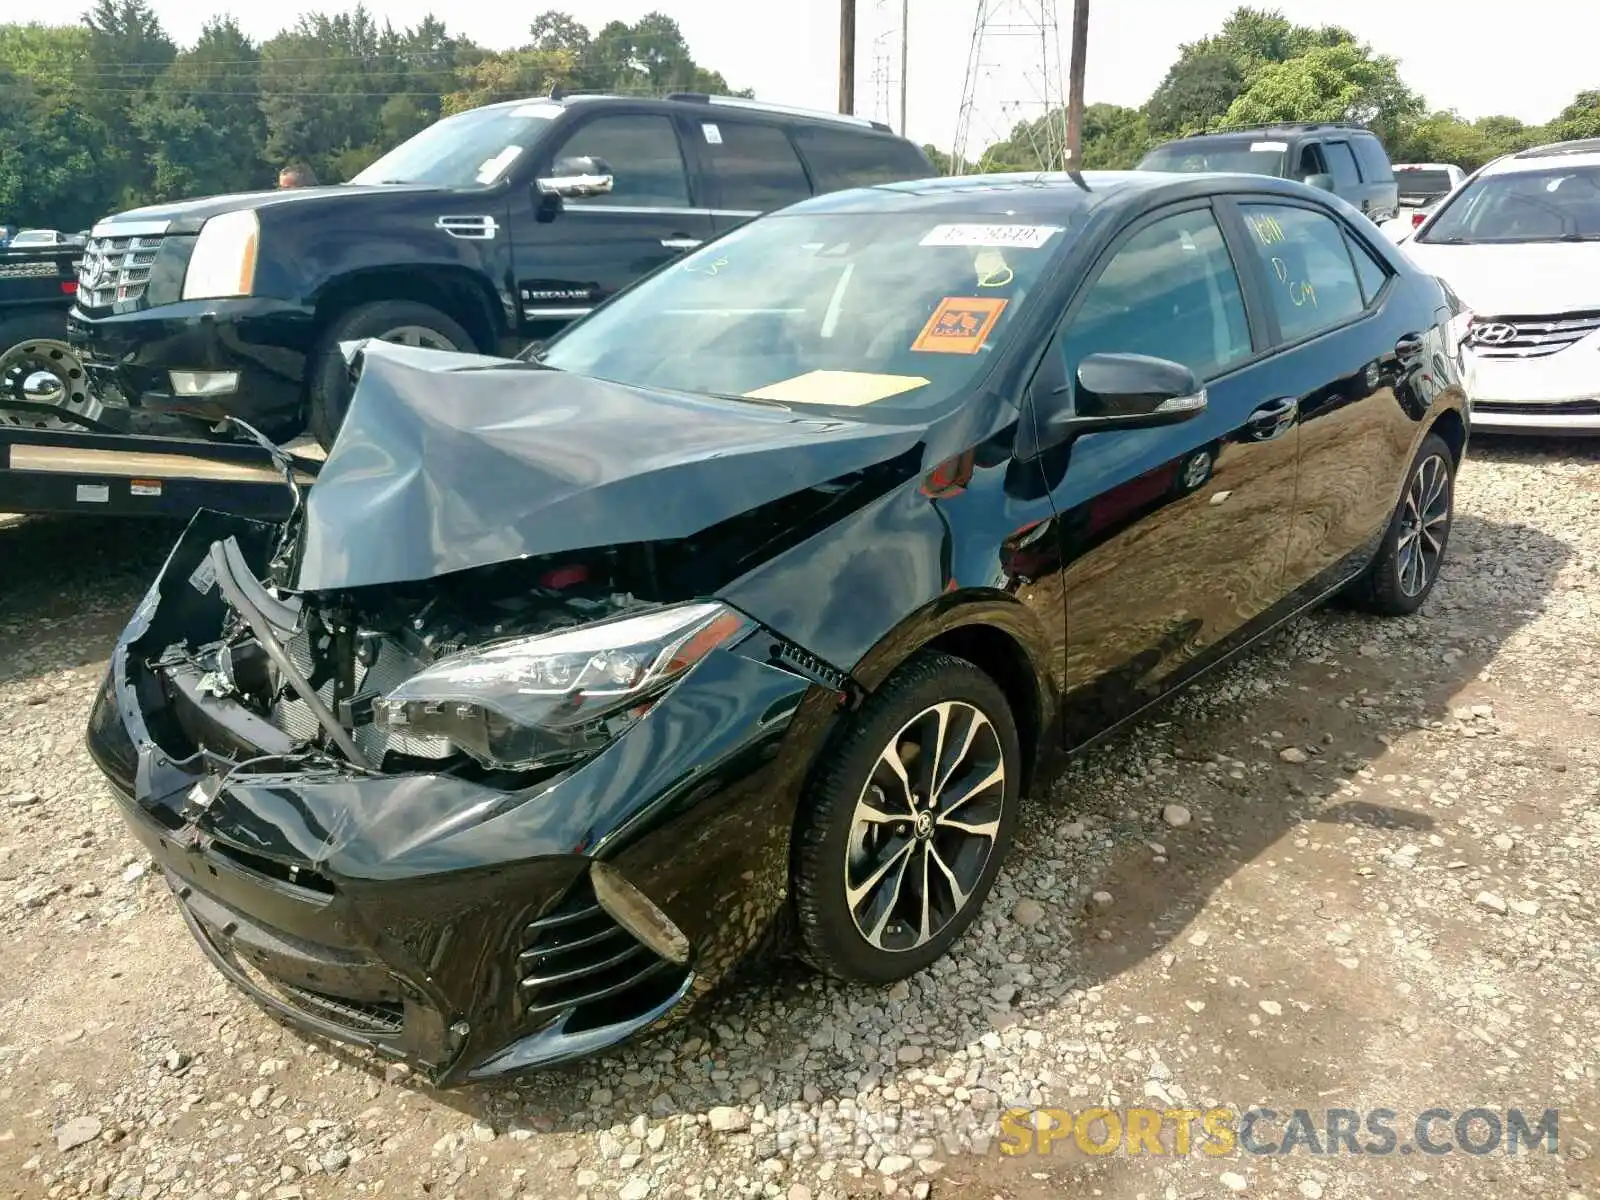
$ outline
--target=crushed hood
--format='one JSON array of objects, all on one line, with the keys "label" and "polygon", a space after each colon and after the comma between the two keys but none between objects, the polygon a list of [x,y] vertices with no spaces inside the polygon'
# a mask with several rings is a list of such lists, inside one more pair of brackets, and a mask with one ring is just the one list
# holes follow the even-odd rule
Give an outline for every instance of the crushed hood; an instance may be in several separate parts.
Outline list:
[{"label": "crushed hood", "polygon": [[923,437],[927,426],[879,424],[808,414],[754,402],[644,390],[496,358],[434,352],[372,341],[364,349],[361,375],[338,439],[307,497],[298,584],[303,591],[334,590],[419,580],[522,558],[620,544],[687,538],[741,513],[905,453]]}]

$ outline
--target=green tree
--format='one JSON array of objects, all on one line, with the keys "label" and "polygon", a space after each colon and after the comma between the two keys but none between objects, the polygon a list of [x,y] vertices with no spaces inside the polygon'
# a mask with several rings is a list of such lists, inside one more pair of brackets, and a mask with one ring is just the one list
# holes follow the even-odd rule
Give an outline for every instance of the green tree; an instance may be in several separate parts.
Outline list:
[{"label": "green tree", "polygon": [[134,123],[149,152],[152,199],[165,200],[244,190],[271,185],[272,171],[262,157],[267,132],[259,101],[259,50],[231,17],[219,17],[206,24],[193,48],[183,52],[156,82],[146,102],[134,110]]},{"label": "green tree", "polygon": [[1320,45],[1295,58],[1260,68],[1247,91],[1231,104],[1226,119],[1230,125],[1270,124],[1277,122],[1319,122],[1348,121],[1371,127],[1389,146],[1398,142],[1401,131],[1422,113],[1422,100],[1399,79],[1396,59],[1373,54],[1369,48],[1349,41],[1330,45]]},{"label": "green tree", "polygon": [[1600,90],[1588,90],[1578,94],[1572,103],[1562,110],[1548,129],[1552,139],[1574,139],[1600,137]]},{"label": "green tree", "polygon": [[99,0],[83,19],[90,33],[83,104],[91,118],[106,127],[105,152],[97,158],[97,168],[120,207],[131,206],[149,194],[153,174],[138,136],[135,112],[148,102],[155,83],[177,56],[177,49],[146,0]]}]

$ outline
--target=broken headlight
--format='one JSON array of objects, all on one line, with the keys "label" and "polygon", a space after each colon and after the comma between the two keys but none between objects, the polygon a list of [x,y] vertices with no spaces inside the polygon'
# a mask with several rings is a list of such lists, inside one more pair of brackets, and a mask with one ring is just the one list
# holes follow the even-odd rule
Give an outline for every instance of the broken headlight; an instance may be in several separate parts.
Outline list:
[{"label": "broken headlight", "polygon": [[749,620],[718,602],[680,604],[645,613],[503,642],[440,659],[374,703],[374,723],[382,730],[419,737],[445,739],[487,767],[508,770],[530,770],[576,760],[601,749],[645,713],[662,692],[714,648],[750,628]]}]

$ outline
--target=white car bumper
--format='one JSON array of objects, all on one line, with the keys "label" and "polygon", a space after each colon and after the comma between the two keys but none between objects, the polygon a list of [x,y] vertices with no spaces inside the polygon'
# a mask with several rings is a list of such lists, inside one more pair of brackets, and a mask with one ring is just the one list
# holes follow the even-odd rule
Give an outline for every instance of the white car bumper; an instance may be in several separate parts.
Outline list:
[{"label": "white car bumper", "polygon": [[1517,433],[1600,433],[1600,330],[1553,354],[1523,358],[1486,356],[1469,345],[1462,352],[1474,431]]}]

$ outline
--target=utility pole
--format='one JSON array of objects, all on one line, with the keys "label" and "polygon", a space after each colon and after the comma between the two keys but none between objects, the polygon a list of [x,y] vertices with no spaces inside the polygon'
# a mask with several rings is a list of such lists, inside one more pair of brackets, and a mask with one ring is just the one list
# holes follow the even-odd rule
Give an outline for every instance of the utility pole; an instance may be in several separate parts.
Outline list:
[{"label": "utility pole", "polygon": [[840,0],[839,101],[839,112],[846,114],[854,113],[855,106],[856,0]]},{"label": "utility pole", "polygon": [[1089,0],[1074,0],[1074,11],[1070,60],[1067,123],[1067,159],[1069,170],[1081,171],[1081,142],[1084,111],[1086,57],[1086,46],[1089,10]]},{"label": "utility pole", "polygon": [[902,0],[901,32],[900,83],[900,131],[902,138],[907,136],[908,57],[910,0]]}]

